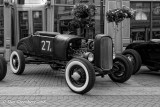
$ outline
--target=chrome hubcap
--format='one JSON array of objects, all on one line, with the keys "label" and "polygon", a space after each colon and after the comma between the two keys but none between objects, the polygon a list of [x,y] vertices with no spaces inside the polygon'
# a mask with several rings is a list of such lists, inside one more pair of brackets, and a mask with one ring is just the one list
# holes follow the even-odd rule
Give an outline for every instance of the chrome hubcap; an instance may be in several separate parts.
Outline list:
[{"label": "chrome hubcap", "polygon": [[74,72],[72,76],[71,77],[76,81],[78,81],[81,77],[79,73],[78,72]]},{"label": "chrome hubcap", "polygon": [[13,56],[12,62],[14,69],[17,69],[18,67],[18,60],[17,56]]},{"label": "chrome hubcap", "polygon": [[76,65],[72,67],[70,73],[70,79],[73,85],[77,87],[81,87],[85,84],[86,80],[86,75],[84,70],[81,66],[77,65]]},{"label": "chrome hubcap", "polygon": [[133,56],[129,54],[128,54],[125,56],[129,59],[130,63],[131,61],[134,66],[135,64],[135,60]]},{"label": "chrome hubcap", "polygon": [[132,57],[130,56],[128,56],[129,61],[132,61]]},{"label": "chrome hubcap", "polygon": [[13,59],[13,65],[16,66],[16,59]]}]

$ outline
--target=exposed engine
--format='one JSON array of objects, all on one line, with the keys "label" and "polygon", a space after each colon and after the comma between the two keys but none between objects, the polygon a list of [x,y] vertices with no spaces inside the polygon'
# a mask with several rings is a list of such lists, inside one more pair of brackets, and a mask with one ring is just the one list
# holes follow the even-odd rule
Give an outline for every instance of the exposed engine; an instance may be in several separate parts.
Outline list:
[{"label": "exposed engine", "polygon": [[68,57],[73,57],[71,58],[76,57],[84,57],[82,56],[86,54],[85,53],[92,51],[93,51],[94,47],[94,42],[90,40],[89,41],[83,40],[79,41],[74,41],[69,44],[68,55]]}]

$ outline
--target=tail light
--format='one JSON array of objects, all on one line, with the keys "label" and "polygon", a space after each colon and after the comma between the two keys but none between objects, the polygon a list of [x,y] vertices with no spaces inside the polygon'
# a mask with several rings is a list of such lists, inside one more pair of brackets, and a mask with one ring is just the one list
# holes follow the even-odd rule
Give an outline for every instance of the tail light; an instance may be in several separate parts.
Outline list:
[{"label": "tail light", "polygon": [[104,70],[108,70],[112,69],[113,63],[113,44],[112,40],[110,36],[107,36],[103,34],[98,34],[100,35],[96,35],[94,47],[95,52],[94,56],[95,54],[94,58],[95,56],[95,65],[100,68]]}]

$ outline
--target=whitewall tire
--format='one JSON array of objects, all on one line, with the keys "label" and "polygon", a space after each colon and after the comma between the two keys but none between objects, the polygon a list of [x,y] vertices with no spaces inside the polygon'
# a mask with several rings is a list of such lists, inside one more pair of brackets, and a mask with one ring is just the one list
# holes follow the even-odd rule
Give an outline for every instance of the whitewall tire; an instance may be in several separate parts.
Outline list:
[{"label": "whitewall tire", "polygon": [[10,66],[13,73],[18,75],[22,74],[25,68],[25,60],[23,52],[19,50],[15,50],[17,51],[13,51],[10,56]]},{"label": "whitewall tire", "polygon": [[95,72],[93,67],[91,63],[87,60],[83,58],[75,58],[68,62],[68,64],[66,66],[65,76],[66,82],[69,88],[74,92],[79,94],[83,94],[86,93],[91,90],[94,85],[95,79]]}]

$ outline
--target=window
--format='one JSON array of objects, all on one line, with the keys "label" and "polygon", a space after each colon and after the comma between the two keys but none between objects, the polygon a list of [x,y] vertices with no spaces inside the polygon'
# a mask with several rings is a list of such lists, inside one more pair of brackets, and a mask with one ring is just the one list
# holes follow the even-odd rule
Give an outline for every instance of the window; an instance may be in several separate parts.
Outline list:
[{"label": "window", "polygon": [[19,29],[20,35],[20,39],[28,36],[29,34],[29,20],[28,11],[19,11]]},{"label": "window", "polygon": [[55,0],[55,4],[66,4],[73,5],[77,3],[94,3],[94,0]]},{"label": "window", "polygon": [[153,2],[153,6],[152,11],[153,9],[152,16],[152,37],[150,38],[155,39],[160,39],[160,2]]},{"label": "window", "polygon": [[4,45],[4,16],[3,7],[0,7],[0,47],[3,47]]},{"label": "window", "polygon": [[14,30],[15,26],[15,22],[14,19],[15,21],[14,17],[15,13],[14,15],[14,8],[12,8],[11,13],[11,38],[12,42],[11,40],[12,46],[15,46],[15,37],[14,33],[16,32],[14,32],[15,28]]},{"label": "window", "polygon": [[0,0],[0,5],[2,5],[3,4],[3,0]]},{"label": "window", "polygon": [[150,14],[150,3],[146,2],[131,2],[131,9],[132,7],[135,11],[136,9],[135,18],[136,19],[131,20],[131,24],[132,22],[131,27],[138,27],[136,26],[141,27],[143,27],[147,25],[148,26],[149,26]]},{"label": "window", "polygon": [[153,25],[154,27],[159,26],[160,28],[160,2],[158,3],[153,3],[153,19],[152,17],[153,21]]},{"label": "window", "polygon": [[131,2],[131,8],[132,8],[137,11],[136,12],[135,19],[132,19],[131,22],[131,37],[132,41],[142,40],[143,41],[147,41],[151,39],[160,39],[160,29],[159,31],[160,27],[160,2]]},{"label": "window", "polygon": [[[55,32],[66,33],[68,30],[68,24],[73,18],[73,16],[71,14],[72,6],[55,6],[54,12],[55,10],[54,14],[55,12],[54,18],[55,16],[54,21],[55,19],[54,26],[54,30]],[[67,12],[66,9],[64,8],[68,7],[68,8]]]},{"label": "window", "polygon": [[75,1],[73,0],[66,0],[66,4],[74,4]]},{"label": "window", "polygon": [[[71,13],[73,5],[77,3],[81,3],[80,2],[92,4],[93,3],[97,6],[97,10],[96,15],[93,20],[95,23],[95,24],[92,30],[86,31],[86,33],[89,37],[90,38],[94,36],[99,33],[100,33],[100,1],[92,0],[55,0],[54,13],[54,31],[57,32],[64,33],[68,33],[68,26],[69,22],[73,19],[73,15]],[[103,9],[104,11],[106,10],[104,9]],[[96,27],[96,31],[95,29]],[[105,15],[104,16],[105,18]]]},{"label": "window", "polygon": [[41,27],[43,26],[42,23],[42,11],[33,11],[32,15],[33,17],[33,33],[35,33],[37,31],[42,31],[43,28]]},{"label": "window", "polygon": [[131,38],[133,42],[136,41],[143,41],[147,40],[148,30],[150,27],[150,10],[151,12],[150,6],[151,6],[150,2],[131,2],[131,6],[130,4],[131,8],[134,8],[132,9],[136,10],[135,17],[134,19],[131,19]]},{"label": "window", "polygon": [[24,4],[25,2],[25,0],[18,0],[17,3],[20,4]]}]

